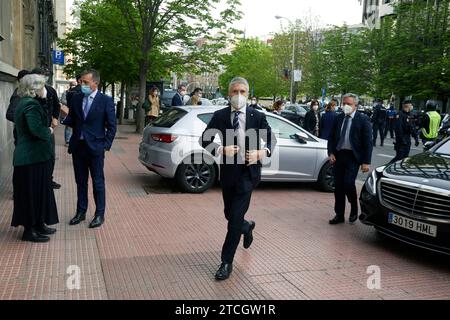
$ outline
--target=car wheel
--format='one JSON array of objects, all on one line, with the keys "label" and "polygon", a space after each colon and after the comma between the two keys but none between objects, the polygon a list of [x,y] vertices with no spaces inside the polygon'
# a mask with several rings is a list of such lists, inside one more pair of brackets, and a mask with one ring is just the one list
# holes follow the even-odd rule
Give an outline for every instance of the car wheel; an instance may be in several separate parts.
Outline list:
[{"label": "car wheel", "polygon": [[[199,161],[188,161],[190,162],[183,161],[179,166],[177,171],[176,178],[177,183],[182,190],[183,191],[189,193],[202,193],[212,187],[216,180],[217,172],[216,167],[212,164],[207,163],[203,160]],[[193,160],[194,156],[190,158]]]},{"label": "car wheel", "polygon": [[320,189],[326,192],[334,192],[335,187],[334,174],[333,169],[333,165],[328,162],[322,167],[320,174],[319,175],[318,184]]}]

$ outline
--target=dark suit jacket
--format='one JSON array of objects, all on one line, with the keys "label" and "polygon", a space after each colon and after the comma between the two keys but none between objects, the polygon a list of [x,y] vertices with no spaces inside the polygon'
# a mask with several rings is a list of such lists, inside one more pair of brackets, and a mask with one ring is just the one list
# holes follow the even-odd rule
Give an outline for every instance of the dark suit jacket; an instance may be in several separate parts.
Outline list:
[{"label": "dark suit jacket", "polygon": [[[350,142],[354,154],[359,164],[371,164],[373,146],[372,139],[372,126],[369,118],[365,115],[359,112],[356,112],[351,124],[350,135]],[[345,114],[341,113],[336,118],[334,122],[330,138],[328,142],[328,151],[329,155],[333,154],[336,155],[338,151],[336,149],[340,138],[343,124],[345,118]]]},{"label": "dark suit jacket", "polygon": [[[231,106],[227,107],[215,112],[205,131],[200,139],[199,143],[214,156],[221,145],[214,143],[215,135],[214,133],[218,133],[222,141],[222,146],[226,146],[235,145],[235,139],[227,139],[227,130],[233,130],[231,119]],[[256,146],[249,147],[248,149],[255,149],[260,150],[260,140],[262,139],[266,142],[266,146],[270,151],[270,156],[276,144],[276,139],[267,121],[264,113],[257,111],[248,105],[246,116],[246,130],[254,129],[253,133],[256,133]],[[237,164],[231,159],[227,159],[224,154],[220,170],[220,178],[222,186],[232,186],[237,182],[240,177],[237,173],[239,169]],[[257,164],[249,166],[250,173],[252,181],[254,187],[261,181],[261,169],[262,165],[259,161]],[[268,134],[264,134],[260,130],[266,130]],[[255,144],[252,140],[250,143]]]},{"label": "dark suit jacket", "polygon": [[172,99],[172,107],[181,106],[183,106],[183,100],[179,93],[177,92]]},{"label": "dark suit jacket", "polygon": [[116,133],[116,120],[114,104],[112,98],[105,95],[104,96],[99,90],[93,101],[88,115],[84,120],[83,107],[84,94],[75,94],[72,98],[71,107],[69,110],[69,115],[64,119],[63,124],[73,128],[73,133],[69,145],[69,153],[73,153],[80,141],[81,133],[83,133],[84,139],[93,155],[101,155],[106,150],[110,150]]}]

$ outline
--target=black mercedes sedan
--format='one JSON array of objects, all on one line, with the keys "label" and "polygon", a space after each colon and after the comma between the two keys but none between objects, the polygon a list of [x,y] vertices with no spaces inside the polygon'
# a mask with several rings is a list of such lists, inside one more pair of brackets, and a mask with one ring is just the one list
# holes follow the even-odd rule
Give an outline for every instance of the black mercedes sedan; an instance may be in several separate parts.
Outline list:
[{"label": "black mercedes sedan", "polygon": [[361,214],[359,218],[362,223],[373,226],[381,233],[404,242],[441,253],[450,254],[450,139],[446,139],[423,153],[405,159],[388,166],[376,168],[367,179],[364,185],[360,196]]}]

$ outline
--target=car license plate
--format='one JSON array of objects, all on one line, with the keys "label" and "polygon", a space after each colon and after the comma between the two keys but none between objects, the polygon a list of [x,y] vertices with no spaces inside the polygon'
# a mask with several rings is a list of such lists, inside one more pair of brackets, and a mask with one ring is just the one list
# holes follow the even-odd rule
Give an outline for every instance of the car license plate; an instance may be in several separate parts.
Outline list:
[{"label": "car license plate", "polygon": [[388,223],[413,231],[430,236],[436,237],[437,233],[437,226],[425,223],[408,218],[392,213],[388,213]]}]

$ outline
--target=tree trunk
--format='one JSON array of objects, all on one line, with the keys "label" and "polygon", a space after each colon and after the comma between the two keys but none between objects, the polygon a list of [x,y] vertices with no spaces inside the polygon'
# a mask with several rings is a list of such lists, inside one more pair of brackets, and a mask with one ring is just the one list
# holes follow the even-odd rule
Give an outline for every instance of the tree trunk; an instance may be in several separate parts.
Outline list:
[{"label": "tree trunk", "polygon": [[119,124],[123,125],[124,116],[124,112],[125,102],[124,98],[125,92],[125,82],[123,81],[121,81],[120,96],[120,101],[119,118]]},{"label": "tree trunk", "polygon": [[[143,133],[144,127],[144,110],[142,107],[146,97],[147,79],[147,75],[149,64],[147,59],[145,59],[140,62],[140,72],[139,79],[140,77],[139,88],[139,103],[137,107],[136,128],[136,133]],[[143,57],[147,57],[146,53]]]}]

